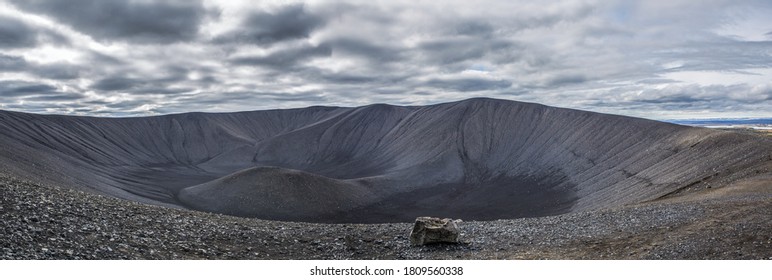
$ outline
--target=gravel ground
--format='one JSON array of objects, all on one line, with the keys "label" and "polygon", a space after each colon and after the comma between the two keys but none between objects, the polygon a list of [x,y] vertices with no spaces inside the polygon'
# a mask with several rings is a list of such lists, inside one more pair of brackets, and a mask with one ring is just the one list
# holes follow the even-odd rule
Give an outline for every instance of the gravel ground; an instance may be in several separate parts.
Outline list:
[{"label": "gravel ground", "polygon": [[151,206],[57,187],[40,185],[0,176],[0,246],[0,259],[772,259],[772,197],[768,181],[736,187],[742,191],[715,191],[702,196],[691,195],[688,199],[676,197],[662,201],[609,210],[575,213],[547,217],[462,223],[462,244],[412,247],[407,239],[412,225],[407,223],[381,224],[316,224],[268,221]]}]

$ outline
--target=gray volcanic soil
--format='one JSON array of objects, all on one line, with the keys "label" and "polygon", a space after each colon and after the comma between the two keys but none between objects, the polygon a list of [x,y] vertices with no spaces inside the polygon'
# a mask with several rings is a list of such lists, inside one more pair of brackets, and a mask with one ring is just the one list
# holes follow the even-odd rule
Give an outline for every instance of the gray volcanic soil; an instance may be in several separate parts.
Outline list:
[{"label": "gray volcanic soil", "polygon": [[619,208],[566,214],[555,216],[489,221],[471,221],[461,223],[462,236],[460,245],[410,246],[408,238],[412,223],[372,224],[323,224],[271,221],[160,207],[80,192],[70,189],[40,185],[0,176],[0,259],[772,259],[772,222],[770,218],[772,202],[768,181],[748,180],[719,189],[706,189],[687,195],[668,198],[657,202],[632,205]]},{"label": "gray volcanic soil", "polygon": [[[493,99],[475,99],[421,107],[374,105],[356,108],[313,107],[301,109],[212,114],[194,113],[141,118],[98,118],[39,115],[0,111],[0,186],[2,259],[57,258],[291,258],[740,258],[769,259],[772,239],[772,138],[662,123],[654,121]],[[411,248],[407,240],[411,220],[426,215],[476,220],[463,223],[463,244]],[[228,214],[232,216],[192,211],[188,209]]]},{"label": "gray volcanic soil", "polygon": [[355,108],[315,107],[301,109],[212,114],[196,113],[139,118],[89,118],[0,112],[0,168],[17,177],[162,206],[194,209],[262,219],[334,223],[408,222],[422,215],[446,216],[473,221],[550,215],[609,208],[654,200],[697,184],[713,182],[723,184],[769,172],[761,167],[772,158],[772,141],[766,138],[682,126],[641,119],[550,107],[536,104],[490,99],[472,99],[458,102],[419,107],[400,107],[380,104]]}]

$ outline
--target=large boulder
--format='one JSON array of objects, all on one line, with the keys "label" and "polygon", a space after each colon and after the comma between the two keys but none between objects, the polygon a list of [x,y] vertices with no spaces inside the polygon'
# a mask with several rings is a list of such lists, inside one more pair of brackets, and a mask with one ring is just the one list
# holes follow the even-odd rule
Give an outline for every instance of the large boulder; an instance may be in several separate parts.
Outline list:
[{"label": "large boulder", "polygon": [[434,243],[459,243],[459,228],[454,220],[446,218],[424,217],[417,217],[415,223],[410,235],[410,240],[413,245],[422,245]]}]

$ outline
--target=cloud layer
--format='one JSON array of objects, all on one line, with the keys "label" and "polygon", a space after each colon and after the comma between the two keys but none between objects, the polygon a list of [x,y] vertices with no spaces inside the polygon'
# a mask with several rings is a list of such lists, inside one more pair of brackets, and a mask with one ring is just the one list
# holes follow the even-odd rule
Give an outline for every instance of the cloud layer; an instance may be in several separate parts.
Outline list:
[{"label": "cloud layer", "polygon": [[145,115],[193,111],[228,111],[299,107],[315,105],[355,106],[376,103],[411,105],[429,104],[482,96],[542,103],[550,105],[653,118],[720,117],[769,117],[772,110],[772,35],[772,5],[767,1],[555,1],[458,1],[437,3],[408,1],[307,1],[303,2],[193,1],[0,0],[0,109],[34,112],[114,116]]}]

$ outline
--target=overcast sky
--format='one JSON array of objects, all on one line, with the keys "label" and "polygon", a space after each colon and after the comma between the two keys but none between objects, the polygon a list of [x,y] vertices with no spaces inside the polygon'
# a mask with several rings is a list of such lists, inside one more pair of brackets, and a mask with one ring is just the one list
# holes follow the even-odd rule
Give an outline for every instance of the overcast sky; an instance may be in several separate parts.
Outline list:
[{"label": "overcast sky", "polygon": [[379,102],[400,105],[426,105],[480,96],[540,103],[548,105],[659,119],[722,117],[772,117],[772,1],[420,1],[208,1],[0,0],[0,109],[30,112],[101,116],[138,116],[195,111],[214,112],[303,107],[316,105],[357,106]]}]

